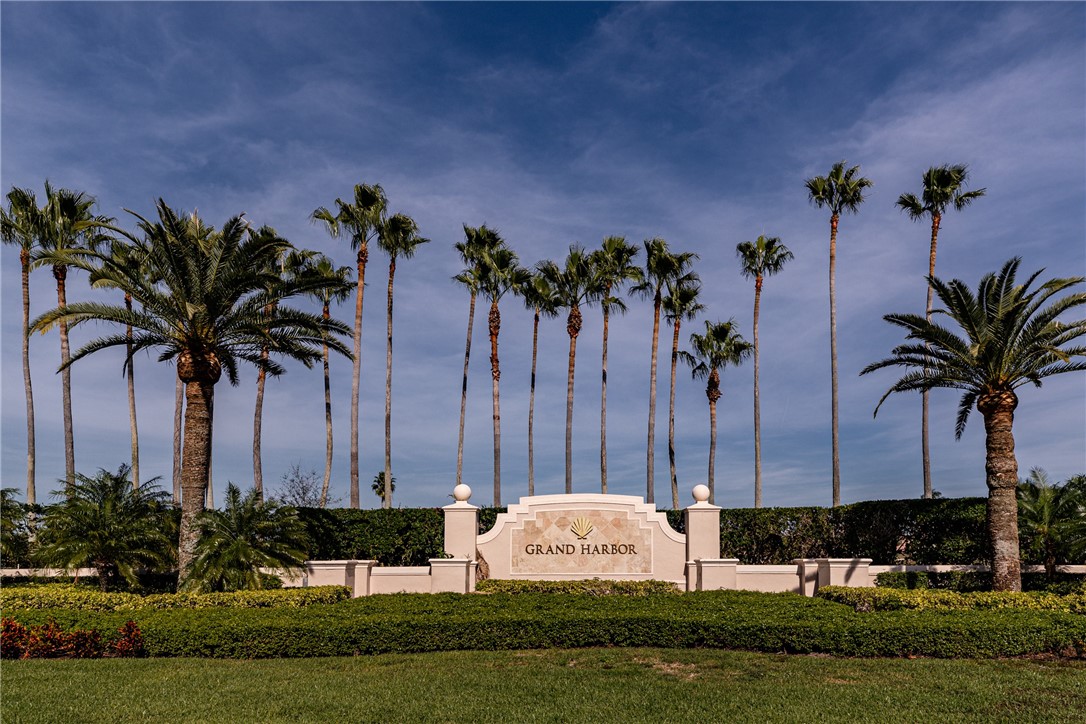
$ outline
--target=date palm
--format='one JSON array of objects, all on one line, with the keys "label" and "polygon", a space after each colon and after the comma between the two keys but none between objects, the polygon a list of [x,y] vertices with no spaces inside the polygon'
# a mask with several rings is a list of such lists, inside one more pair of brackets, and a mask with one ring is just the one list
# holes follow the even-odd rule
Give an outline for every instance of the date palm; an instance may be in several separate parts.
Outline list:
[{"label": "date palm", "polygon": [[755,279],[755,290],[753,314],[754,408],[755,484],[755,507],[759,509],[762,505],[762,482],[760,408],[760,390],[759,386],[760,368],[759,325],[760,299],[765,277],[775,275],[783,269],[784,264],[793,259],[793,253],[776,237],[767,237],[760,235],[754,242],[746,241],[737,245],[736,249],[741,262],[741,272],[743,277]]},{"label": "date palm", "polygon": [[866,374],[888,367],[903,367],[907,372],[882,396],[875,413],[891,393],[946,388],[961,390],[955,433],[960,438],[973,406],[983,415],[985,430],[988,534],[991,542],[993,586],[996,591],[1021,589],[1016,494],[1018,471],[1012,428],[1014,411],[1018,404],[1016,389],[1030,382],[1039,387],[1046,376],[1086,370],[1086,353],[1086,346],[1071,343],[1086,335],[1086,319],[1064,322],[1058,318],[1070,310],[1086,304],[1086,292],[1056,296],[1082,282],[1084,278],[1054,278],[1033,287],[1042,271],[1035,272],[1022,284],[1015,279],[1021,259],[1014,258],[1006,262],[998,274],[984,275],[975,293],[960,279],[946,283],[934,277],[927,278],[944,309],[935,311],[959,327],[961,332],[916,314],[889,314],[883,319],[906,330],[907,342],[893,349],[892,356],[867,366],[860,374]]},{"label": "date palm", "polygon": [[627,242],[622,236],[610,236],[604,239],[601,248],[592,252],[592,264],[597,274],[599,289],[599,301],[603,316],[602,345],[600,462],[601,472],[601,493],[607,494],[607,436],[606,429],[607,407],[607,375],[609,320],[612,310],[624,314],[627,309],[625,302],[618,295],[626,284],[639,285],[643,280],[643,271],[634,263],[640,248]]},{"label": "date palm", "polygon": [[528,496],[535,496],[534,475],[534,415],[539,323],[542,315],[551,318],[556,317],[559,309],[555,291],[548,281],[537,270],[517,292],[525,304],[533,313],[533,333],[532,362],[530,378],[530,396],[528,422]]},{"label": "date palm", "polygon": [[[353,287],[351,279],[354,270],[349,266],[336,267],[331,259],[322,254],[315,254],[307,260],[301,273],[319,278],[321,283],[318,288],[309,294],[322,304],[322,319],[331,320],[331,305],[348,300]],[[333,456],[333,432],[331,402],[329,359],[329,350],[326,339],[322,343],[322,355],[326,433],[326,449],[325,468],[318,506],[322,508],[327,506]]]},{"label": "date palm", "polygon": [[490,358],[492,382],[492,412],[494,447],[494,507],[501,507],[501,472],[500,467],[501,449],[500,400],[500,367],[498,351],[498,343],[501,321],[499,302],[505,294],[523,287],[530,276],[530,272],[519,266],[517,254],[503,245],[488,252],[481,257],[481,273],[478,281],[479,292],[490,304],[488,323],[491,353]]},{"label": "date palm", "polygon": [[597,277],[593,268],[590,254],[578,245],[571,245],[563,267],[552,261],[543,261],[537,267],[538,273],[554,291],[554,298],[558,309],[567,309],[567,333],[569,337],[569,360],[568,364],[565,445],[565,493],[572,494],[572,434],[576,345],[584,321],[580,307],[599,295]]},{"label": "date palm", "polygon": [[[943,215],[950,208],[960,211],[987,192],[984,188],[966,192],[962,188],[968,177],[967,166],[960,164],[931,167],[923,174],[923,190],[920,198],[911,193],[903,193],[897,200],[896,205],[914,221],[930,217],[931,229],[928,277],[934,277],[935,271],[938,234]],[[922,442],[923,498],[932,498],[933,484],[931,474],[929,439],[929,393],[925,390],[922,394]],[[933,300],[933,291],[930,283],[927,288],[926,307],[926,318],[931,319]]]},{"label": "date palm", "polygon": [[819,208],[827,208],[830,212],[829,281],[830,317],[831,391],[832,487],[832,506],[840,506],[840,472],[837,349],[836,302],[835,286],[836,246],[839,219],[842,213],[857,213],[860,205],[864,200],[865,191],[872,186],[872,181],[859,175],[859,165],[845,169],[846,161],[841,161],[834,164],[827,176],[817,176],[804,180],[810,202]]},{"label": "date palm", "polygon": [[[322,343],[344,354],[350,353],[335,335],[350,334],[345,324],[285,306],[283,300],[312,291],[319,283],[300,279],[269,285],[268,264],[280,256],[289,243],[277,236],[253,234],[240,216],[228,220],[220,230],[204,235],[195,233],[199,226],[158,200],[158,220],[153,222],[135,213],[142,238],[125,233],[143,248],[150,274],[135,274],[104,256],[90,279],[96,283],[126,291],[140,307],[139,311],[93,302],[75,303],[46,312],[31,324],[38,331],[63,321],[73,325],[95,320],[133,326],[133,352],[156,348],[160,350],[159,361],[174,361],[186,393],[182,471],[182,508],[178,565],[184,580],[192,564],[198,532],[195,518],[204,510],[210,470],[214,386],[225,373],[232,384],[237,385],[239,362],[248,362],[274,376],[285,371],[277,361],[260,355],[266,344],[275,355],[297,360],[308,366],[319,360]],[[108,347],[127,345],[128,339],[122,332],[91,341],[72,356],[72,362]]]},{"label": "date palm", "polygon": [[477,228],[464,224],[463,228],[465,233],[465,241],[456,243],[455,247],[465,265],[464,270],[452,279],[469,289],[470,299],[461,394],[457,457],[456,485],[462,484],[464,434],[469,364],[476,300],[485,271],[485,259],[488,254],[507,245],[497,231],[488,228],[485,224]]},{"label": "date palm", "polygon": [[697,275],[690,270],[698,255],[692,252],[672,253],[665,239],[657,238],[645,240],[646,263],[642,282],[634,287],[633,291],[653,301],[653,324],[651,356],[647,456],[646,502],[654,503],[655,427],[657,364],[660,319],[664,288],[669,284],[682,284],[697,280]]},{"label": "date palm", "polygon": [[324,223],[332,238],[349,235],[351,248],[356,251],[356,261],[357,267],[355,308],[351,410],[350,469],[350,507],[358,508],[360,504],[359,475],[359,404],[363,299],[365,283],[365,270],[368,259],[368,244],[375,239],[386,215],[387,199],[380,185],[357,184],[354,188],[353,199],[346,202],[338,198],[335,202],[336,210],[335,214],[325,207],[318,207],[311,215],[312,221]]},{"label": "date palm", "polygon": [[700,281],[696,278],[678,283],[668,283],[667,294],[663,301],[663,309],[667,322],[673,327],[673,341],[671,357],[668,430],[668,443],[669,465],[673,509],[679,509],[679,495],[675,457],[675,387],[679,350],[679,336],[681,325],[684,320],[692,321],[706,307],[698,302],[701,289]]},{"label": "date palm", "polygon": [[1056,579],[1057,565],[1060,561],[1071,563],[1081,560],[1086,553],[1086,496],[1077,486],[1066,484],[1053,486],[1044,470],[1033,467],[1027,480],[1020,482],[1017,493],[1019,509],[1019,520],[1023,533],[1028,534],[1034,552],[1039,554],[1045,569],[1046,576],[1050,581]]},{"label": "date palm", "polygon": [[719,372],[729,365],[738,366],[751,354],[752,345],[746,342],[739,333],[734,319],[727,322],[705,322],[705,335],[692,334],[690,338],[691,352],[680,352],[681,357],[691,368],[693,379],[707,379],[706,395],[708,399],[710,415],[710,443],[707,485],[710,491],[709,503],[715,503],[715,456],[717,436],[717,402],[722,396]]},{"label": "date palm", "polygon": [[387,331],[385,409],[385,444],[384,469],[385,493],[382,497],[383,508],[390,508],[392,500],[391,441],[391,392],[392,370],[393,316],[393,300],[394,280],[398,259],[411,259],[421,245],[431,241],[419,235],[417,223],[407,215],[398,213],[389,218],[378,230],[378,245],[389,257],[389,268],[387,298]]}]

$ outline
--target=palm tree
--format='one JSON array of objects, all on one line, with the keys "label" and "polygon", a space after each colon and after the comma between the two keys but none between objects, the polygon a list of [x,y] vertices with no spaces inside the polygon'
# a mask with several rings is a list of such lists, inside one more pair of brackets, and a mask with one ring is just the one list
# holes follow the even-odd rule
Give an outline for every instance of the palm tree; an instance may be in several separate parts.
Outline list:
[{"label": "palm tree", "polygon": [[557,308],[567,308],[567,331],[570,341],[567,380],[566,428],[565,435],[565,493],[572,494],[572,433],[576,345],[583,321],[580,306],[599,296],[597,277],[591,263],[591,257],[579,245],[571,245],[563,268],[552,261],[540,262],[537,266],[538,272],[553,290]]},{"label": "palm tree", "polygon": [[1012,429],[1014,411],[1019,401],[1015,390],[1028,382],[1040,387],[1042,379],[1052,375],[1086,370],[1086,360],[1071,359],[1086,356],[1086,346],[1070,344],[1086,334],[1086,319],[1062,323],[1058,318],[1072,308],[1086,305],[1086,293],[1078,292],[1054,299],[1061,292],[1083,281],[1083,277],[1051,279],[1031,290],[1041,271],[1034,273],[1022,284],[1015,283],[1020,257],[1007,261],[998,274],[985,274],[974,294],[964,282],[955,279],[947,284],[935,277],[927,278],[945,309],[937,310],[961,327],[962,336],[951,329],[914,314],[888,314],[883,319],[906,330],[908,342],[893,349],[891,357],[867,366],[861,375],[892,366],[904,367],[907,371],[883,396],[878,406],[893,392],[918,391],[943,387],[961,390],[955,433],[960,438],[974,404],[983,417],[985,427],[988,528],[991,545],[994,590],[1017,590],[1021,589],[1016,494],[1018,471]]},{"label": "palm tree", "polygon": [[505,246],[505,242],[495,230],[490,229],[484,225],[477,228],[464,225],[465,241],[456,243],[455,247],[467,267],[452,279],[468,288],[470,295],[470,300],[461,395],[458,443],[456,485],[462,484],[463,452],[469,361],[476,301],[485,268],[484,261],[487,254]]},{"label": "palm tree", "polygon": [[0,493],[0,559],[4,560],[6,566],[11,568],[13,563],[25,561],[27,557],[29,543],[28,510],[29,506],[22,503],[15,497],[18,491],[14,488],[1,488]]},{"label": "palm tree", "polygon": [[1045,471],[1039,468],[1032,468],[1028,480],[1020,481],[1017,493],[1019,509],[1019,520],[1023,533],[1028,535],[1034,551],[1040,554],[1047,578],[1051,581],[1055,579],[1059,561],[1071,562],[1081,558],[1086,552],[1086,497],[1075,485],[1052,485]]},{"label": "palm tree", "polygon": [[[336,267],[330,258],[322,254],[314,254],[307,262],[302,273],[318,277],[321,281],[320,286],[309,295],[322,303],[322,319],[331,320],[330,307],[333,302],[339,303],[348,299],[353,288],[351,282],[352,268],[348,266]],[[326,451],[325,468],[319,503],[322,509],[327,505],[333,457],[333,436],[328,345],[325,341],[322,345],[322,354],[326,432]]]},{"label": "palm tree", "polygon": [[737,245],[736,249],[741,261],[741,272],[743,277],[755,279],[755,289],[753,319],[754,399],[755,490],[755,508],[762,507],[762,485],[760,407],[760,390],[759,386],[760,368],[759,325],[760,297],[763,285],[764,277],[774,275],[781,271],[785,263],[793,259],[793,253],[776,237],[767,237],[760,235],[754,242],[746,241]]},{"label": "palm tree", "polygon": [[261,568],[271,568],[287,574],[299,572],[305,562],[306,530],[294,507],[280,504],[274,497],[263,501],[255,488],[243,497],[235,484],[229,483],[226,491],[224,511],[210,510],[202,512],[198,521],[200,536],[196,548],[196,556],[190,571],[181,582],[183,589],[201,591],[227,591],[263,588],[265,583]]},{"label": "palm tree", "polygon": [[[375,495],[376,495],[384,502],[386,495],[386,479],[384,471],[380,471],[374,476],[371,488]],[[393,476],[389,481],[387,488],[394,492],[396,480]]]},{"label": "palm tree", "polygon": [[[935,272],[937,241],[942,215],[952,206],[959,212],[987,191],[983,188],[967,192],[962,189],[968,177],[967,165],[960,164],[931,167],[923,176],[923,191],[920,199],[911,193],[903,193],[897,200],[897,206],[915,221],[931,216],[931,230],[928,277],[933,277]],[[929,393],[925,390],[922,394],[922,439],[923,497],[931,499],[933,492],[933,484],[931,475],[929,437]],[[930,322],[932,311],[933,291],[929,283],[927,288],[926,307],[926,317]]]},{"label": "palm tree", "polygon": [[357,184],[354,188],[353,202],[345,202],[337,197],[335,202],[337,209],[335,215],[325,207],[320,207],[311,214],[312,221],[325,223],[331,237],[336,238],[345,233],[350,235],[351,248],[357,252],[356,257],[357,271],[355,308],[351,413],[350,470],[350,507],[357,509],[360,505],[359,484],[359,405],[362,315],[365,280],[365,269],[368,259],[368,245],[376,236],[385,219],[387,200],[380,185]]},{"label": "palm tree", "polygon": [[7,194],[8,208],[0,210],[0,239],[5,243],[19,246],[22,290],[22,360],[27,428],[27,470],[26,501],[28,505],[36,504],[36,454],[34,408],[31,373],[29,359],[29,274],[32,262],[38,250],[39,239],[43,236],[44,212],[38,207],[33,190],[14,188]]},{"label": "palm tree", "polygon": [[657,360],[660,316],[664,289],[668,283],[681,284],[697,280],[697,275],[690,271],[693,261],[699,257],[693,252],[672,253],[666,241],[660,238],[645,240],[646,264],[642,281],[632,291],[653,299],[653,327],[651,356],[647,456],[646,502],[654,503],[655,427]]},{"label": "palm tree", "polygon": [[418,227],[415,221],[405,214],[395,214],[380,226],[378,237],[378,246],[389,255],[389,266],[387,308],[386,386],[385,395],[385,440],[384,477],[386,488],[383,498],[383,508],[390,508],[392,499],[391,444],[391,397],[393,322],[393,289],[397,258],[409,259],[414,256],[419,246],[430,241],[418,235]]},{"label": "palm tree", "polygon": [[709,503],[715,503],[715,455],[717,435],[717,422],[716,405],[722,394],[720,387],[720,370],[729,365],[738,366],[751,354],[752,345],[746,342],[737,331],[734,319],[727,322],[705,322],[705,335],[692,334],[690,338],[692,353],[684,351],[680,353],[682,359],[692,367],[692,376],[696,379],[702,378],[707,379],[706,394],[709,402],[710,418],[710,446],[707,483],[710,491]]},{"label": "palm tree", "polygon": [[679,496],[675,458],[675,385],[679,348],[679,336],[682,320],[692,321],[705,307],[697,301],[701,288],[700,282],[695,278],[679,283],[667,283],[668,294],[663,301],[663,311],[668,322],[673,328],[673,343],[671,355],[669,406],[669,430],[668,445],[670,477],[672,493],[673,509],[679,509]]},{"label": "palm tree", "polygon": [[491,353],[490,358],[491,365],[494,450],[494,507],[501,507],[500,489],[500,393],[499,389],[500,371],[498,352],[498,340],[501,320],[498,301],[507,293],[523,287],[530,275],[528,271],[519,266],[517,254],[503,245],[492,250],[481,257],[482,271],[478,281],[480,294],[491,303],[488,320]]},{"label": "palm tree", "polygon": [[94,478],[77,474],[75,483],[53,494],[64,499],[46,510],[38,540],[38,554],[43,562],[68,569],[89,566],[97,569],[100,589],[106,591],[119,576],[132,585],[137,585],[136,569],[148,566],[160,566],[166,563],[173,543],[167,511],[168,493],[158,489],[155,478],[138,487],[133,486],[129,478],[130,469],[123,463],[115,474],[101,468]]},{"label": "palm tree", "polygon": [[828,208],[830,213],[829,282],[830,314],[831,390],[832,486],[832,506],[840,506],[840,473],[837,354],[835,275],[836,259],[836,244],[839,217],[843,213],[857,213],[859,206],[864,200],[864,192],[874,183],[869,179],[858,176],[859,165],[845,169],[845,160],[834,164],[827,176],[818,176],[804,180],[810,202],[820,208]]},{"label": "palm tree", "polygon": [[553,288],[543,275],[537,272],[531,276],[518,292],[527,307],[533,311],[533,334],[532,363],[530,379],[530,396],[528,422],[528,495],[532,497],[535,493],[534,478],[534,406],[535,398],[539,324],[541,316],[552,318],[557,316],[559,305]]},{"label": "palm tree", "polygon": [[[159,199],[157,206],[159,221],[152,222],[135,213],[143,239],[121,232],[142,246],[151,273],[135,275],[104,256],[91,281],[128,292],[141,308],[139,312],[93,302],[76,303],[46,312],[31,324],[37,331],[62,321],[73,324],[99,320],[133,327],[133,352],[160,347],[159,361],[176,360],[177,373],[186,389],[182,475],[182,509],[178,566],[184,579],[192,565],[197,537],[196,517],[203,511],[209,479],[214,386],[225,372],[232,385],[238,382],[238,361],[247,361],[273,375],[282,374],[284,367],[259,353],[265,344],[276,354],[310,365],[320,358],[319,348],[326,341],[332,349],[348,355],[346,347],[332,334],[347,335],[350,331],[343,323],[282,305],[288,297],[311,292],[320,282],[298,279],[270,285],[266,266],[286,249],[287,241],[273,236],[249,233],[247,223],[240,217],[231,218],[220,230],[202,237],[195,233],[196,226]],[[125,334],[116,334],[91,341],[71,357],[73,362],[101,349],[128,344]]]},{"label": "palm tree", "polygon": [[624,314],[627,309],[625,302],[617,295],[627,283],[639,284],[644,280],[642,271],[634,262],[640,248],[626,242],[625,238],[620,236],[610,236],[604,239],[601,248],[592,252],[592,265],[596,272],[600,289],[599,300],[603,315],[601,391],[601,438],[600,454],[601,476],[601,493],[607,494],[607,452],[606,437],[607,393],[607,366],[609,319],[612,310]]}]

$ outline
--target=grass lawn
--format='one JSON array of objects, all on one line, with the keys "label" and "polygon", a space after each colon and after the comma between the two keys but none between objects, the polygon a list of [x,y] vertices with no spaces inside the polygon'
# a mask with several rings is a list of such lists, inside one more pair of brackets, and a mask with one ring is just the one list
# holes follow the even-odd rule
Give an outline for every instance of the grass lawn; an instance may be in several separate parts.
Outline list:
[{"label": "grass lawn", "polygon": [[1086,661],[1035,660],[846,659],[694,649],[605,649],[389,654],[365,657],[260,660],[138,659],[4,661],[1,667],[3,722],[132,722],[161,721],[254,722],[290,721],[477,722],[542,721],[628,722],[633,721],[811,721],[944,722],[952,721],[1081,722],[1086,711]]}]

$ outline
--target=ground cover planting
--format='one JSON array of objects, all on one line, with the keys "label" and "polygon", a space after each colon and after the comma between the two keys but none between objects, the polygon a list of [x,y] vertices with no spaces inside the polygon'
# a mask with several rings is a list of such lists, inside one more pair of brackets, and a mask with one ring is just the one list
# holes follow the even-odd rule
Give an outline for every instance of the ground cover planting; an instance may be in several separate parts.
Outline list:
[{"label": "ground cover planting", "polygon": [[[692,649],[597,649],[427,653],[299,660],[228,661],[193,659],[155,660],[3,661],[5,720],[25,722],[292,721],[510,721],[566,721],[804,721],[972,721],[1073,722],[1086,710],[1086,662],[1061,660],[962,661],[929,659],[848,659]],[[61,686],[67,693],[63,698],[54,695]]]}]

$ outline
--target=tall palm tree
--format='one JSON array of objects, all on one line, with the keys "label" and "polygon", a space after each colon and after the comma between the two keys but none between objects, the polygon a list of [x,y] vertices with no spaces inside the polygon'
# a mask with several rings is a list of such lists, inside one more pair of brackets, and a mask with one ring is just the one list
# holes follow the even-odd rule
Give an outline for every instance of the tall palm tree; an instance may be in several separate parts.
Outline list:
[{"label": "tall palm tree", "polygon": [[548,281],[538,271],[532,275],[518,292],[525,304],[533,313],[533,333],[532,362],[530,380],[530,396],[528,422],[528,496],[535,496],[534,475],[534,414],[539,324],[541,316],[552,318],[557,316],[559,306],[555,291]]},{"label": "tall palm tree", "polygon": [[323,222],[332,238],[337,238],[342,234],[349,234],[351,247],[356,253],[357,274],[355,307],[351,415],[350,466],[350,508],[360,507],[359,475],[359,405],[362,315],[366,265],[368,260],[368,243],[375,239],[386,215],[387,199],[380,185],[357,184],[354,188],[353,200],[346,202],[339,198],[335,200],[336,214],[321,206],[310,215],[314,222]]},{"label": "tall palm tree", "polygon": [[607,389],[607,367],[609,318],[612,311],[626,313],[626,304],[618,295],[627,283],[637,285],[643,281],[643,271],[634,262],[640,250],[637,246],[627,243],[625,237],[610,236],[604,239],[601,248],[592,252],[592,263],[597,275],[599,287],[599,301],[603,316],[602,345],[600,462],[601,476],[601,493],[607,494],[607,447],[606,443]]},{"label": "tall palm tree", "polygon": [[36,502],[36,451],[34,409],[32,383],[29,359],[29,275],[32,262],[38,250],[39,240],[43,234],[44,218],[43,210],[39,208],[33,191],[14,187],[7,195],[8,207],[0,210],[0,237],[4,244],[18,245],[21,268],[22,304],[22,362],[26,408],[27,436],[27,470],[26,503],[33,506]]},{"label": "tall palm tree", "polygon": [[743,277],[755,279],[755,289],[753,319],[754,399],[755,490],[755,507],[759,509],[762,505],[762,484],[760,406],[760,390],[759,386],[760,370],[759,321],[760,299],[764,278],[778,273],[782,270],[785,263],[793,259],[793,253],[776,237],[767,237],[760,235],[754,242],[746,241],[737,245],[736,249],[741,262],[741,272]]},{"label": "tall palm tree", "polygon": [[683,319],[692,321],[705,307],[697,301],[701,288],[700,281],[696,278],[677,283],[667,283],[668,294],[663,301],[663,311],[668,322],[673,328],[673,341],[671,357],[668,430],[668,446],[670,479],[671,485],[673,509],[679,509],[679,495],[675,457],[675,387],[679,348],[679,334]]},{"label": "tall palm tree", "polygon": [[[348,299],[353,288],[351,278],[353,271],[350,266],[336,267],[331,259],[322,254],[314,254],[307,262],[302,273],[318,277],[321,281],[320,286],[308,295],[322,302],[322,319],[331,320],[330,310],[332,302],[339,303]],[[333,433],[331,403],[329,360],[329,351],[326,340],[322,344],[322,355],[326,433],[326,451],[325,468],[319,502],[321,509],[327,506],[333,456]]]},{"label": "tall palm tree", "polygon": [[832,475],[832,506],[840,506],[840,468],[838,398],[837,346],[835,277],[836,257],[836,244],[839,218],[842,213],[857,213],[859,206],[864,200],[864,193],[873,183],[870,179],[859,176],[859,165],[845,169],[846,161],[841,161],[834,164],[827,176],[817,176],[804,180],[810,202],[820,208],[828,208],[830,213],[829,282],[830,314]]},{"label": "tall palm tree", "polygon": [[419,235],[417,223],[407,215],[398,213],[389,218],[379,229],[378,238],[378,246],[389,255],[389,268],[387,298],[387,336],[386,359],[384,480],[386,488],[382,500],[383,508],[390,508],[392,500],[391,441],[391,392],[392,370],[393,314],[393,291],[396,268],[398,258],[409,259],[414,256],[419,246],[431,241]]},{"label": "tall palm tree", "polygon": [[[79,302],[45,312],[30,327],[39,331],[62,321],[74,325],[93,320],[133,326],[133,352],[159,347],[159,361],[176,360],[177,374],[186,387],[185,426],[182,467],[182,508],[179,553],[180,578],[186,577],[192,564],[198,532],[195,518],[203,511],[210,470],[214,386],[225,372],[231,383],[237,385],[239,361],[246,361],[276,376],[285,370],[279,363],[260,354],[265,343],[277,355],[297,360],[308,366],[318,360],[323,342],[345,355],[350,353],[335,335],[349,335],[347,325],[283,305],[284,299],[312,291],[319,283],[311,279],[284,280],[281,284],[269,285],[267,265],[282,253],[288,242],[278,237],[250,233],[247,223],[239,216],[228,220],[221,230],[201,238],[194,233],[195,226],[161,200],[157,204],[158,220],[153,222],[135,213],[142,238],[121,232],[143,247],[151,274],[135,274],[102,255],[101,266],[92,273],[92,282],[127,291],[140,306],[139,311],[93,302]],[[129,343],[125,334],[114,334],[91,341],[72,356],[72,363],[102,349]],[[275,304],[270,314],[265,311],[269,304]]]},{"label": "tall palm tree", "polygon": [[698,255],[692,252],[672,253],[666,241],[660,238],[645,239],[646,263],[642,282],[634,287],[633,291],[653,300],[653,326],[651,355],[647,455],[646,503],[654,503],[655,427],[657,361],[660,317],[664,290],[668,283],[681,284],[696,280],[698,276],[690,270]]},{"label": "tall palm tree", "polygon": [[599,296],[598,280],[591,262],[591,256],[576,244],[571,245],[564,266],[560,267],[553,261],[539,262],[538,272],[553,290],[558,308],[568,309],[567,320],[567,331],[570,340],[567,379],[566,427],[565,436],[565,493],[572,494],[572,433],[576,345],[583,321],[580,306]]},{"label": "tall palm tree", "polygon": [[463,452],[469,361],[476,301],[485,269],[485,259],[487,254],[505,246],[505,242],[497,231],[488,228],[485,224],[477,228],[464,224],[465,241],[456,243],[455,247],[465,265],[465,269],[452,279],[468,288],[470,295],[469,312],[462,383],[458,441],[456,485],[462,484]]},{"label": "tall palm tree", "polygon": [[[959,212],[987,191],[983,188],[967,192],[962,189],[968,177],[967,165],[959,164],[931,167],[923,174],[923,190],[920,198],[911,193],[903,193],[897,200],[896,205],[914,220],[931,217],[931,230],[928,277],[933,277],[935,272],[937,241],[942,216],[951,206]],[[932,498],[933,484],[931,475],[929,437],[929,393],[925,390],[922,394],[922,438],[923,498]],[[926,307],[926,318],[931,319],[933,299],[933,291],[930,283],[927,288]]]},{"label": "tall palm tree", "polygon": [[1021,258],[1007,261],[998,274],[985,274],[975,293],[960,279],[946,283],[933,276],[927,279],[944,308],[937,311],[961,327],[961,333],[915,314],[889,314],[883,319],[907,330],[906,343],[894,348],[890,357],[865,367],[863,375],[890,366],[905,367],[906,373],[885,392],[874,413],[892,392],[919,391],[943,387],[961,390],[955,433],[959,439],[974,405],[984,419],[985,429],[988,529],[992,554],[993,589],[1021,590],[1016,491],[1019,477],[1012,428],[1018,397],[1015,390],[1029,382],[1039,387],[1043,377],[1086,370],[1086,355],[1086,345],[1071,343],[1086,335],[1086,319],[1064,322],[1058,318],[1075,307],[1086,305],[1086,292],[1056,296],[1083,281],[1083,277],[1051,279],[1031,288],[1043,270],[1034,273],[1021,285],[1015,279]]},{"label": "tall palm tree", "polygon": [[717,436],[717,418],[716,405],[722,394],[720,387],[720,371],[729,365],[738,366],[750,355],[753,346],[744,340],[737,330],[734,320],[726,322],[705,322],[705,335],[692,334],[690,338],[692,353],[684,351],[680,353],[683,360],[691,366],[692,376],[696,379],[707,379],[706,394],[709,402],[710,418],[710,445],[707,482],[710,492],[709,503],[715,503],[715,456]]},{"label": "tall palm tree", "polygon": [[500,460],[501,456],[500,435],[500,392],[499,388],[500,370],[498,351],[498,342],[501,320],[499,308],[499,302],[506,293],[522,288],[530,276],[530,272],[519,266],[517,254],[505,246],[501,246],[482,256],[482,272],[478,281],[480,294],[490,302],[488,321],[491,355],[490,354],[492,382],[492,411],[494,446],[494,507],[501,507],[501,493]]},{"label": "tall palm tree", "polygon": [[[37,256],[31,260],[31,268],[47,265],[51,266],[57,289],[58,307],[63,308],[66,303],[66,281],[69,268],[88,256],[105,238],[100,228],[114,220],[91,213],[97,200],[84,193],[61,188],[55,191],[47,181],[45,185],[46,198],[42,213]],[[68,325],[62,320],[58,325],[60,337],[62,377],[62,403],[65,455],[65,478],[69,485],[75,482],[74,436],[72,416],[70,371],[67,366],[70,360]]]}]

